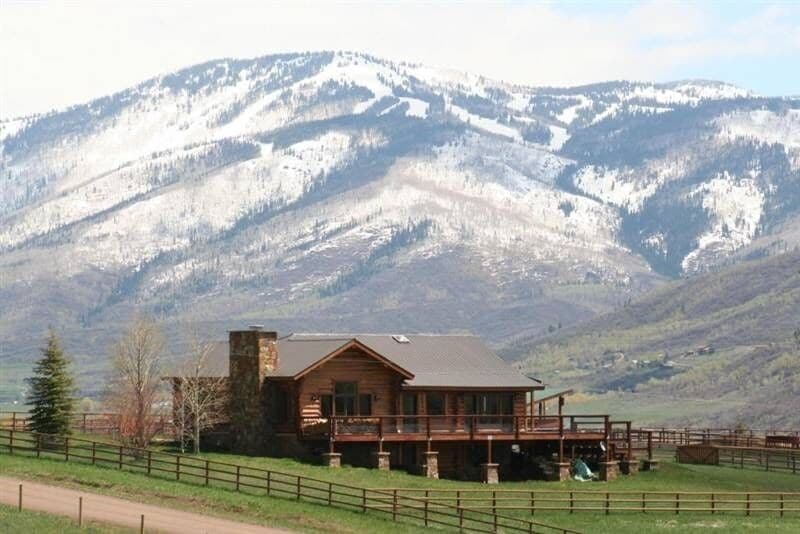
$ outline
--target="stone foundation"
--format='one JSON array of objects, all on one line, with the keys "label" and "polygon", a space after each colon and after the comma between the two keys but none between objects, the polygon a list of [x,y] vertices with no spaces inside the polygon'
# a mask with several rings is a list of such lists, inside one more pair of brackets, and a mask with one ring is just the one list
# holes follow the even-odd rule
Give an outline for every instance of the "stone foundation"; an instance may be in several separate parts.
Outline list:
[{"label": "stone foundation", "polygon": [[555,462],[551,464],[552,472],[550,476],[550,480],[555,481],[566,481],[571,479],[570,467],[570,463],[561,463]]},{"label": "stone foundation", "polygon": [[379,470],[386,471],[390,471],[390,452],[385,451],[379,452],[377,451],[372,453],[373,462],[373,466]]},{"label": "stone foundation", "polygon": [[421,467],[422,474],[428,478],[432,478],[439,479],[438,464],[438,452],[432,451],[422,452],[423,462],[424,462]]},{"label": "stone foundation", "polygon": [[657,471],[659,468],[659,460],[651,459],[644,459],[642,462],[642,471]]},{"label": "stone foundation", "polygon": [[634,475],[638,472],[639,468],[639,461],[635,459],[630,460],[622,460],[619,464],[619,468],[622,473],[626,475]]},{"label": "stone foundation", "polygon": [[612,481],[617,479],[619,470],[618,466],[618,462],[614,461],[609,462],[600,462],[599,467],[599,477],[601,481]]},{"label": "stone foundation", "polygon": [[323,461],[323,465],[327,467],[334,468],[341,468],[341,453],[334,453],[328,452],[322,454]]},{"label": "stone foundation", "polygon": [[483,483],[490,484],[499,484],[499,464],[495,463],[481,463],[481,479]]}]

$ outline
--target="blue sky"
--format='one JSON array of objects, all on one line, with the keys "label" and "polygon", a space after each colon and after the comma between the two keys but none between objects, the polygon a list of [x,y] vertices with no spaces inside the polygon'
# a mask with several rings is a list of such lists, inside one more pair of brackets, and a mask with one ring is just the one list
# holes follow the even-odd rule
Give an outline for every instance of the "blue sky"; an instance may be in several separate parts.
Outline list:
[{"label": "blue sky", "polygon": [[436,2],[432,1],[332,2],[288,2],[185,0],[166,2],[153,0],[60,2],[44,0],[3,0],[0,4],[0,117],[11,117],[63,107],[117,91],[149,77],[218,57],[251,57],[276,52],[333,49],[357,50],[396,60],[406,60],[479,73],[493,78],[533,85],[571,85],[618,79],[664,81],[689,78],[715,79],[730,82],[765,95],[800,95],[800,2]]}]

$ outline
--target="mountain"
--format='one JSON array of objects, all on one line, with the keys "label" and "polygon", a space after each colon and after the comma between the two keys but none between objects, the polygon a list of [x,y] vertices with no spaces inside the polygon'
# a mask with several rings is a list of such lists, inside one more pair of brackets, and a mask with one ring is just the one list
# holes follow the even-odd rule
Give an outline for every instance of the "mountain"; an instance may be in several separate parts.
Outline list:
[{"label": "mountain", "polygon": [[254,321],[284,330],[473,331],[498,344],[591,319],[670,279],[793,248],[800,237],[800,100],[760,97],[724,83],[696,80],[669,83],[611,82],[571,88],[524,87],[468,74],[343,52],[322,52],[212,61],[146,81],[128,90],[62,111],[0,122],[0,359],[23,374],[48,323],[60,329],[84,371],[101,367],[108,342],[137,309],[161,315],[173,332],[187,318],[205,323],[214,336],[223,336],[225,327]]},{"label": "mountain", "polygon": [[581,385],[586,391],[597,393],[617,392],[616,399],[629,411],[634,404],[652,411],[655,404],[665,406],[662,420],[683,426],[743,423],[760,428],[791,428],[797,425],[797,402],[800,397],[800,251],[748,262],[666,285],[612,313],[600,316],[577,327],[566,329],[543,338],[519,341],[507,349],[505,357],[519,360],[518,367],[550,382]]}]

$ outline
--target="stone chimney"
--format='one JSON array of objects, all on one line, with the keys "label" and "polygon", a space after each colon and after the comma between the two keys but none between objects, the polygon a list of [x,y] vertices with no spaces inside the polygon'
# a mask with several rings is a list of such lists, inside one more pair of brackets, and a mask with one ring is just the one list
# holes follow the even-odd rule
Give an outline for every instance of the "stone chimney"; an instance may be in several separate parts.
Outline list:
[{"label": "stone chimney", "polygon": [[258,454],[264,450],[266,443],[266,419],[264,389],[264,379],[278,368],[277,332],[265,331],[259,326],[251,326],[249,330],[229,332],[229,350],[230,420],[231,446],[234,451],[249,454]]}]

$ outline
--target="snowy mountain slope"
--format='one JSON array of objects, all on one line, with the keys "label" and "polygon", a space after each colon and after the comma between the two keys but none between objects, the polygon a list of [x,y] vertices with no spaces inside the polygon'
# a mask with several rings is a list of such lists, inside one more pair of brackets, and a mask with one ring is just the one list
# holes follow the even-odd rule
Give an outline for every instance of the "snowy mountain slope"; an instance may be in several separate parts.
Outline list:
[{"label": "snowy mountain slope", "polygon": [[[144,82],[128,90],[63,111],[0,123],[0,265],[1,336],[31,343],[47,322],[78,331],[125,320],[135,308],[155,311],[176,322],[201,309],[214,320],[257,319],[296,329],[326,328],[346,320],[348,329],[473,330],[497,341],[592,317],[659,283],[665,275],[690,274],[738,257],[799,214],[797,101],[762,98],[719,82],[687,81],[664,84],[612,82],[573,88],[533,88],[503,83],[475,75],[387,61],[361,54],[324,52],[212,61]],[[103,335],[81,355],[102,350]]]}]

